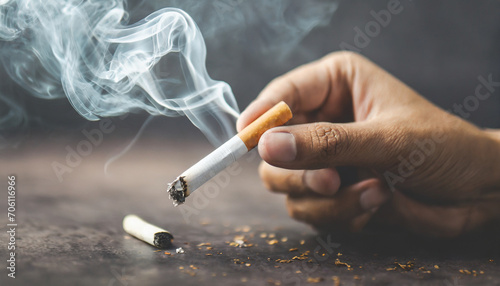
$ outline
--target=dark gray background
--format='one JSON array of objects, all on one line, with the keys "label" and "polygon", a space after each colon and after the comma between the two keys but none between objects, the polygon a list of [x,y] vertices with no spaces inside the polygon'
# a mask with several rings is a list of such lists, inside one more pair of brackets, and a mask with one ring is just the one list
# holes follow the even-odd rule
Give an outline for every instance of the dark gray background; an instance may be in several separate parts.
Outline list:
[{"label": "dark gray background", "polygon": [[[401,0],[403,12],[393,16],[388,26],[383,28],[377,37],[372,38],[368,46],[362,49],[361,53],[390,72],[442,108],[451,109],[454,103],[462,103],[467,96],[473,95],[480,75],[486,77],[491,73],[494,79],[500,79],[500,1],[417,1]],[[265,53],[252,47],[252,38],[262,27],[250,24],[242,36],[240,30],[218,34],[205,24],[207,20],[217,16],[215,9],[200,9],[197,1],[173,1],[139,1],[129,6],[136,18],[143,17],[155,9],[175,4],[189,12],[198,23],[202,32],[206,34],[208,71],[212,78],[228,82],[232,87],[240,108],[244,109],[266,84],[275,77],[297,66],[319,58],[333,51],[339,50],[342,42],[353,44],[356,26],[362,30],[373,17],[370,12],[386,9],[388,1],[331,1],[332,5],[340,4],[328,25],[316,28],[288,53],[284,54],[277,51]],[[48,140],[55,138],[63,140],[71,135],[79,136],[82,128],[91,128],[97,123],[87,122],[76,113],[66,100],[47,101],[30,97],[19,87],[11,85],[5,74],[2,74],[1,89],[15,95],[28,112],[30,129],[8,133],[8,139],[18,143],[37,134]],[[469,120],[482,127],[500,128],[500,99],[498,90],[486,101],[482,101],[477,111],[472,112]],[[204,137],[184,118],[159,118],[154,121],[149,130],[162,130],[161,134],[170,134],[169,129],[174,128],[178,135],[187,138],[193,136],[197,139]],[[146,114],[138,114],[117,122],[120,132],[115,132],[114,136],[135,134],[145,118]],[[222,18],[220,26],[231,19],[231,10]],[[184,126],[186,130],[180,131],[179,126]]]}]

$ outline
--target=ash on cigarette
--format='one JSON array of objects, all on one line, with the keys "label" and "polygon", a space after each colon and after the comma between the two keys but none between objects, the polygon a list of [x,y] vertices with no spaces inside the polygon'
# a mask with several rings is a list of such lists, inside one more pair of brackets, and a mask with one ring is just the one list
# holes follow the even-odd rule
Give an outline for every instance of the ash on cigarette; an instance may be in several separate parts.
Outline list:
[{"label": "ash on cigarette", "polygon": [[173,235],[167,232],[159,232],[154,234],[154,244],[157,248],[164,249],[168,248],[172,245]]},{"label": "ash on cigarette", "polygon": [[179,177],[176,179],[171,183],[169,185],[167,190],[169,194],[170,199],[174,200],[173,201],[174,206],[177,206],[185,202],[185,200],[187,189],[187,184],[183,177]]}]

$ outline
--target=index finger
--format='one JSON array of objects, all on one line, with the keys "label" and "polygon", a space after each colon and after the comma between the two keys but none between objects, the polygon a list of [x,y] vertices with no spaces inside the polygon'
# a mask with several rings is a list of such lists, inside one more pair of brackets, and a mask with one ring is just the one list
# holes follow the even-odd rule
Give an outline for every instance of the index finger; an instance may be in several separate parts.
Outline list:
[{"label": "index finger", "polygon": [[240,131],[269,109],[282,100],[289,105],[294,114],[298,114],[318,109],[324,102],[330,93],[332,84],[328,65],[322,59],[302,66],[287,73],[270,82],[254,101],[252,102],[240,116],[237,123],[237,129]]}]

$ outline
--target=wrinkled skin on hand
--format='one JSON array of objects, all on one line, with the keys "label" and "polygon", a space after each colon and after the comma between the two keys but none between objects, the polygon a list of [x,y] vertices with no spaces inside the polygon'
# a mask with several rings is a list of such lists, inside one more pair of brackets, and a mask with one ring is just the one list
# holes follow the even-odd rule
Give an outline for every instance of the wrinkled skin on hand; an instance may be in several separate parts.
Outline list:
[{"label": "wrinkled skin on hand", "polygon": [[[300,67],[272,81],[240,116],[237,126],[239,131],[282,99],[292,108],[294,115],[290,125],[271,129],[262,136],[258,148],[263,161],[259,169],[264,185],[273,192],[286,194],[289,213],[293,218],[310,224],[318,228],[360,230],[369,222],[400,226],[422,235],[437,237],[454,237],[477,229],[500,218],[500,130],[483,130],[437,107],[391,75],[360,55],[348,52],[338,52],[329,55],[315,62]],[[336,169],[341,166],[351,166],[357,168],[358,182],[340,187],[342,179]]]}]

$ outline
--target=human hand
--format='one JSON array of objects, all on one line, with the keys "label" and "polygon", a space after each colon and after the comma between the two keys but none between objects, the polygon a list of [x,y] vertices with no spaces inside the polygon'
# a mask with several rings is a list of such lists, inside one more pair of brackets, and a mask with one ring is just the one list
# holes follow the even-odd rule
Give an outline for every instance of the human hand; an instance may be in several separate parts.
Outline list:
[{"label": "human hand", "polygon": [[[467,122],[436,107],[407,86],[362,56],[348,52],[336,52],[318,61],[298,68],[272,81],[240,116],[237,125],[239,131],[279,101],[285,101],[295,113],[290,125],[271,129],[261,137],[258,148],[263,161],[258,171],[266,187],[274,192],[288,194],[287,205],[291,216],[319,228],[341,228],[355,231],[362,229],[371,219],[381,223],[401,226],[419,234],[442,237],[452,237],[478,228],[500,218],[500,131],[482,130]],[[359,182],[340,188],[341,179],[337,170],[338,166],[352,166],[358,169]]]}]

